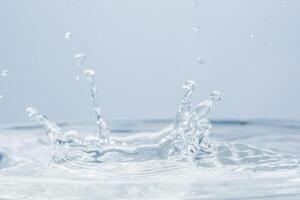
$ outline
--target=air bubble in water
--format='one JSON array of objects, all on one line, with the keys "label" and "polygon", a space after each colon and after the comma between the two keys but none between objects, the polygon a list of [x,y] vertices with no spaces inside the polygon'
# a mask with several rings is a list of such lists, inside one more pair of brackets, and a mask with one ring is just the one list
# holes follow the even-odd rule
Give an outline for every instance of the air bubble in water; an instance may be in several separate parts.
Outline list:
[{"label": "air bubble in water", "polygon": [[76,65],[78,65],[79,66],[83,64],[86,60],[86,55],[83,53],[77,53],[79,54],[75,54],[74,59],[75,57]]},{"label": "air bubble in water", "polygon": [[66,32],[65,35],[65,39],[69,40],[71,38],[72,34],[71,32]]},{"label": "air bubble in water", "polygon": [[197,62],[201,64],[205,64],[206,63],[206,59],[204,58],[199,58],[198,57]]},{"label": "air bubble in water", "polygon": [[9,75],[9,71],[7,70],[3,70],[2,72],[2,76],[5,77]]}]

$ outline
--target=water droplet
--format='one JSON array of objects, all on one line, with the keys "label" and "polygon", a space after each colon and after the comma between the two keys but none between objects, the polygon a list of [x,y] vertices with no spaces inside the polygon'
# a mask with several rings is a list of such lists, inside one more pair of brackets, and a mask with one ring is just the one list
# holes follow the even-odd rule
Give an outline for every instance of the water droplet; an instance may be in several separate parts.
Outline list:
[{"label": "water droplet", "polygon": [[193,29],[193,32],[197,33],[195,32],[200,32],[200,30],[201,30],[199,26],[195,26]]},{"label": "water droplet", "polygon": [[195,89],[195,82],[193,80],[190,80],[186,81],[187,82],[183,85],[183,89],[187,91],[190,91]]},{"label": "water droplet", "polygon": [[3,70],[2,72],[2,76],[5,77],[9,75],[9,71],[7,70]]},{"label": "water droplet", "polygon": [[268,42],[266,41],[262,41],[262,45],[265,46],[269,45],[268,44]]},{"label": "water droplet", "polygon": [[252,33],[250,36],[251,40],[252,39],[255,37]]},{"label": "water droplet", "polygon": [[77,76],[76,75],[75,80],[79,81],[77,80],[80,80],[80,78],[81,77]]},{"label": "water droplet", "polygon": [[205,58],[199,58],[198,57],[197,62],[201,64],[205,64],[206,62]]},{"label": "water droplet", "polygon": [[88,76],[94,76],[95,74],[96,73],[92,70],[88,69],[83,72],[83,73]]},{"label": "water droplet", "polygon": [[283,4],[283,7],[286,8],[287,6],[287,4]]},{"label": "water droplet", "polygon": [[28,113],[28,117],[31,118],[37,114],[38,114],[38,112],[36,108],[30,106],[26,108],[26,112]]},{"label": "water droplet", "polygon": [[2,97],[4,96],[0,95],[0,99],[2,99]]},{"label": "water droplet", "polygon": [[214,101],[219,101],[223,98],[221,98],[221,93],[217,91],[213,91],[210,95],[209,98]]},{"label": "water droplet", "polygon": [[66,32],[65,35],[65,39],[69,40],[71,38],[72,34],[71,32]]},{"label": "water droplet", "polygon": [[77,53],[79,54],[75,54],[74,59],[75,57],[76,65],[78,65],[79,66],[83,64],[86,60],[86,55],[83,53]]}]

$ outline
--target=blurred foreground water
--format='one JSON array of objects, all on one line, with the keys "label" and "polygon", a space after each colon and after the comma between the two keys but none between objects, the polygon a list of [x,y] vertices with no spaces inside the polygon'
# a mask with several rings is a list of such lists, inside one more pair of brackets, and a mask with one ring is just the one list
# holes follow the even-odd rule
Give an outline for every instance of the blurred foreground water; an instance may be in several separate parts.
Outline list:
[{"label": "blurred foreground water", "polygon": [[[45,131],[42,127],[35,125],[19,125],[3,126],[0,131],[0,199],[103,199],[281,199],[300,199],[300,170],[299,166],[300,154],[299,144],[300,140],[300,123],[289,121],[271,121],[261,120],[248,122],[242,121],[213,121],[214,128],[211,138],[214,150],[212,154],[206,155],[195,162],[184,162],[175,158],[121,162],[108,161],[99,163],[92,162],[81,165],[71,162],[49,165],[52,154],[51,144]],[[153,120],[151,121],[128,121],[111,123],[111,134],[117,136],[130,135],[134,133],[149,132],[149,133],[160,130],[172,121]],[[77,130],[81,135],[89,136],[94,134],[97,130],[93,123],[65,123],[59,124],[63,131]]]}]

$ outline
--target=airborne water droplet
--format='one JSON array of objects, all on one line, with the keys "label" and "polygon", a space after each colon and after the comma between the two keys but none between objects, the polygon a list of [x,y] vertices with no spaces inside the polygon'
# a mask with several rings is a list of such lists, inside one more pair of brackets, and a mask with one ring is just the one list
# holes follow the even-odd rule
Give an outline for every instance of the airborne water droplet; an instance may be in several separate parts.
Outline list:
[{"label": "airborne water droplet", "polygon": [[187,91],[191,91],[195,89],[195,82],[191,80],[190,80],[186,81],[187,82],[183,85],[183,89]]},{"label": "airborne water droplet", "polygon": [[262,45],[265,46],[269,45],[268,44],[268,42],[266,41],[262,41]]},{"label": "airborne water droplet", "polygon": [[198,57],[197,62],[201,64],[205,64],[206,62],[205,58],[199,58]]},{"label": "airborne water droplet", "polygon": [[88,76],[94,76],[95,74],[96,73],[92,70],[88,69],[83,72],[83,73]]},{"label": "airborne water droplet", "polygon": [[65,35],[65,39],[69,40],[71,38],[72,34],[71,32],[66,32]]},{"label": "airborne water droplet", "polygon": [[251,40],[252,39],[255,37],[252,33],[250,36]]},{"label": "airborne water droplet", "polygon": [[221,93],[218,91],[214,91],[210,94],[209,98],[212,100],[216,101],[220,101],[222,98],[221,97]]},{"label": "airborne water droplet", "polygon": [[193,29],[193,32],[197,33],[195,32],[200,32],[200,27],[199,26],[195,26]]},{"label": "airborne water droplet", "polygon": [[81,65],[86,61],[86,55],[83,53],[77,53],[79,54],[75,54],[74,56],[76,63],[76,65],[80,66]]},{"label": "airborne water droplet", "polygon": [[5,77],[9,75],[9,71],[7,70],[3,70],[2,72],[2,76]]}]

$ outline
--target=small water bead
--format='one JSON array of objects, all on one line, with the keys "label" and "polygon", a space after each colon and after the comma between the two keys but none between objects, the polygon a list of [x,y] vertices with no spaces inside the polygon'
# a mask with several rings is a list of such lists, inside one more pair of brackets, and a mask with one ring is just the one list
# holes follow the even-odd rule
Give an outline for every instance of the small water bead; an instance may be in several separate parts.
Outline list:
[{"label": "small water bead", "polygon": [[209,98],[214,101],[220,101],[222,98],[222,96],[220,92],[218,91],[214,91],[210,94]]},{"label": "small water bead", "polygon": [[266,41],[262,41],[262,45],[265,46],[269,45],[268,44],[268,42]]},{"label": "small water bead", "polygon": [[30,106],[26,108],[26,111],[28,115],[28,117],[32,119],[38,112],[36,108]]},{"label": "small water bead", "polygon": [[88,76],[94,76],[95,74],[96,73],[92,70],[88,69],[83,72],[83,73]]},{"label": "small water bead", "polygon": [[283,7],[286,8],[287,6],[287,4],[283,4]]},{"label": "small water bead", "polygon": [[205,64],[206,63],[206,59],[204,58],[198,58],[197,61],[199,64]]},{"label": "small water bead", "polygon": [[7,77],[9,75],[9,71],[7,70],[3,70],[2,72],[2,76],[5,77]]},{"label": "small water bead", "polygon": [[192,80],[188,80],[188,82],[187,80],[183,86],[183,89],[186,91],[193,91],[195,88],[195,82]]},{"label": "small water bead", "polygon": [[251,39],[254,39],[255,36],[252,34],[250,36]]},{"label": "small water bead", "polygon": [[[93,81],[95,74],[96,73],[92,70],[88,69],[86,70],[84,70],[83,74],[87,76],[87,78],[90,82],[92,85],[94,85],[94,79]],[[96,91],[96,87],[94,86],[92,86],[90,89],[94,91],[92,91],[95,95]],[[97,107],[93,108],[96,109],[96,108]]]},{"label": "small water bead", "polygon": [[81,65],[86,61],[86,55],[83,53],[77,53],[79,54],[75,54],[74,56],[76,63],[76,65],[80,66]]},{"label": "small water bead", "polygon": [[80,78],[81,77],[77,76],[76,75],[75,80],[79,81],[77,80],[80,80]]},{"label": "small water bead", "polygon": [[2,97],[4,96],[0,95],[0,99],[4,98]]},{"label": "small water bead", "polygon": [[65,39],[68,40],[71,38],[72,34],[71,32],[66,32],[65,35]]},{"label": "small water bead", "polygon": [[193,29],[194,34],[195,33],[200,32],[200,30],[201,30],[199,26],[195,26]]}]

